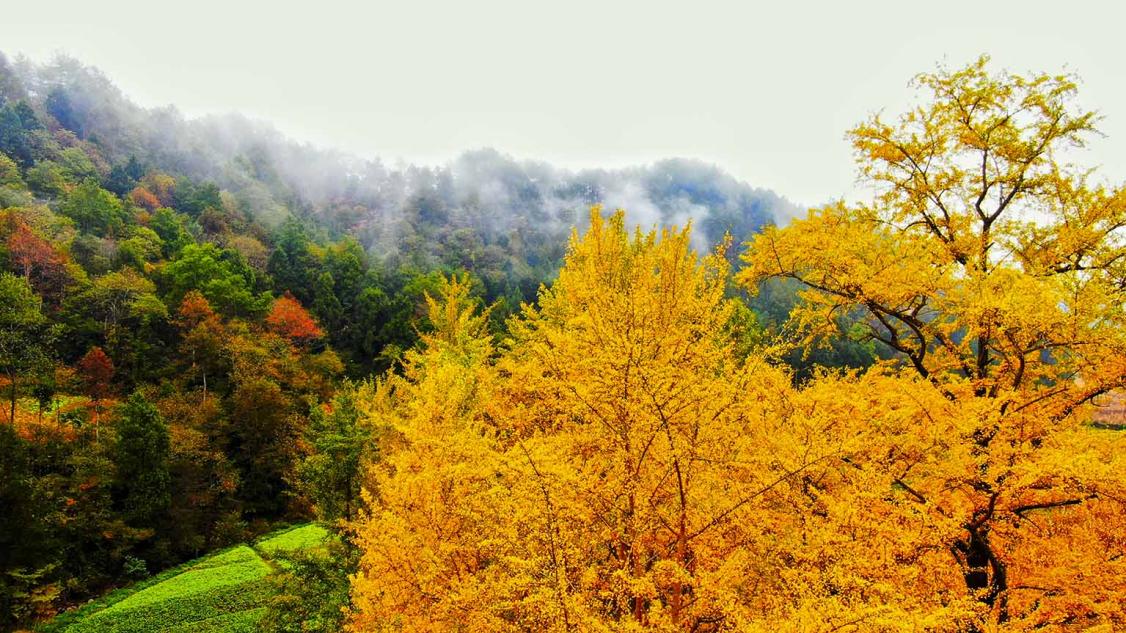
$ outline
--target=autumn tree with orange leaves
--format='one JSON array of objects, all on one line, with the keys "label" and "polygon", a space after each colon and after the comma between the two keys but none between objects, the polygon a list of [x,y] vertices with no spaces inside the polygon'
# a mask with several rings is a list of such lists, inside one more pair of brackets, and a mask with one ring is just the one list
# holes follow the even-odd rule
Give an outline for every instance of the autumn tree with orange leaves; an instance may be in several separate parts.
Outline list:
[{"label": "autumn tree with orange leaves", "polygon": [[181,331],[182,341],[181,345],[189,360],[192,374],[198,373],[202,381],[202,400],[206,402],[208,394],[208,377],[217,374],[224,365],[224,341],[228,334],[224,324],[207,299],[199,291],[188,291],[181,302],[175,321]]},{"label": "autumn tree with orange leaves", "polygon": [[56,265],[57,255],[49,243],[38,236],[24,222],[13,222],[14,226],[7,240],[8,255],[13,265],[24,278],[31,279],[34,272],[40,268]]},{"label": "autumn tree with orange leaves", "polygon": [[94,346],[79,360],[76,366],[83,390],[92,402],[92,415],[96,438],[99,431],[99,419],[103,401],[109,393],[112,385],[111,381],[115,372],[115,368],[113,362],[101,347]]},{"label": "autumn tree with orange leaves", "polygon": [[144,187],[138,186],[130,192],[129,197],[134,204],[151,212],[161,206],[161,201],[154,194]]},{"label": "autumn tree with orange leaves", "polygon": [[313,316],[305,309],[297,299],[287,293],[275,300],[266,319],[267,326],[276,333],[299,345],[303,345],[322,337],[323,333]]},{"label": "autumn tree with orange leaves", "polygon": [[25,215],[13,209],[0,214],[0,234],[3,238],[0,250],[6,249],[8,263],[12,272],[28,280],[32,287],[48,306],[57,306],[60,302],[71,282],[66,256],[29,224]]}]

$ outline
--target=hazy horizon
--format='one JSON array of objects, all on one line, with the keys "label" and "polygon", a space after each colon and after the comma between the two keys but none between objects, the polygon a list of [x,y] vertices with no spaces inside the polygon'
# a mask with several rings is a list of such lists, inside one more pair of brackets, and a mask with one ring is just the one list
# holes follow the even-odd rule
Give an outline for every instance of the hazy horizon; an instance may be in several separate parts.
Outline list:
[{"label": "hazy horizon", "polygon": [[[1116,68],[1114,26],[1123,11],[1110,4],[1084,21],[1084,33],[1066,30],[1048,3],[950,4],[922,20],[887,2],[868,3],[867,10],[813,3],[764,8],[710,2],[687,12],[629,2],[604,7],[584,2],[561,9],[497,1],[469,6],[431,2],[393,7],[327,2],[313,15],[260,3],[202,3],[203,9],[161,20],[143,3],[132,0],[91,4],[75,3],[11,7],[0,30],[0,50],[42,63],[60,52],[101,70],[129,98],[146,107],[173,105],[189,117],[233,112],[270,123],[292,139],[391,163],[444,164],[467,150],[490,147],[521,160],[544,161],[569,169],[647,164],[664,158],[685,157],[712,163],[753,186],[769,189],[803,206],[856,195],[853,165],[844,132],[873,111],[899,112],[910,100],[909,78],[942,62],[956,67],[986,52],[998,66],[1015,71],[1073,71],[1081,76],[1080,102],[1099,107],[1105,139],[1095,139],[1083,161],[1102,166],[1101,177],[1115,183],[1126,178],[1126,92]],[[975,25],[960,23],[971,9]]]}]

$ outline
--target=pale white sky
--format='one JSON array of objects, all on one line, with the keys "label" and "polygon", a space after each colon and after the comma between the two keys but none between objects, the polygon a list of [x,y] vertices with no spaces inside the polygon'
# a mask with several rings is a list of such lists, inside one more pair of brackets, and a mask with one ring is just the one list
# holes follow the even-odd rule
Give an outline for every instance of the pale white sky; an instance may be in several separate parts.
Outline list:
[{"label": "pale white sky", "polygon": [[844,131],[876,109],[898,112],[908,100],[907,80],[943,60],[958,66],[985,52],[1012,71],[1073,69],[1082,76],[1081,102],[1102,112],[1107,139],[1095,142],[1088,156],[1111,182],[1126,181],[1126,74],[1121,31],[1126,12],[1118,2],[994,1],[717,2],[472,0],[395,2],[190,0],[46,1],[9,3],[0,22],[0,51],[44,61],[60,50],[100,68],[127,94],[144,106],[174,104],[189,115],[233,111],[268,120],[294,138],[395,162],[440,163],[467,149],[491,146],[520,158],[542,159],[568,167],[621,166],[676,155],[714,162],[752,185],[771,188],[799,203],[814,204],[854,193],[854,169]]}]

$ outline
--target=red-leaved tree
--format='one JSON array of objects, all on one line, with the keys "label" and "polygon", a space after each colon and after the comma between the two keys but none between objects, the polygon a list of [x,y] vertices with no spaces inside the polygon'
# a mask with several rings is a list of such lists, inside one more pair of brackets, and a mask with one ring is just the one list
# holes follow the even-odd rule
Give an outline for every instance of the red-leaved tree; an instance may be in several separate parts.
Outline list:
[{"label": "red-leaved tree", "polygon": [[93,401],[93,421],[95,428],[95,437],[98,437],[98,423],[102,400],[109,394],[115,369],[112,361],[99,346],[94,346],[79,360],[76,367],[86,395]]},{"label": "red-leaved tree", "polygon": [[323,332],[313,317],[303,307],[297,299],[287,292],[275,301],[269,314],[266,319],[267,326],[274,332],[286,338],[299,345],[306,344],[323,336]]},{"label": "red-leaved tree", "polygon": [[38,236],[23,222],[18,222],[7,240],[7,248],[12,266],[24,277],[30,279],[37,268],[54,265],[57,259],[57,254],[48,242]]}]

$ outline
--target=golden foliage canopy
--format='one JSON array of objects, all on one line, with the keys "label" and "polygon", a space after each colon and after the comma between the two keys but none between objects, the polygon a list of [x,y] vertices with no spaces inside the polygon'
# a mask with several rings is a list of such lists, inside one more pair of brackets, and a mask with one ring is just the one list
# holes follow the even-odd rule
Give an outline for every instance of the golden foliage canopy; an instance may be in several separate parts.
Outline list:
[{"label": "golden foliage canopy", "polygon": [[620,212],[605,221],[596,209],[587,235],[574,238],[559,279],[509,325],[512,335],[498,355],[467,303],[465,282],[454,280],[429,308],[436,330],[407,358],[403,376],[388,378],[374,416],[395,431],[369,486],[372,514],[359,530],[365,555],[354,584],[356,630],[403,629],[546,630],[713,629],[753,624],[779,607],[778,596],[755,585],[775,583],[782,566],[777,557],[758,555],[799,536],[786,527],[795,517],[783,491],[803,473],[841,453],[840,437],[793,450],[797,437],[816,433],[796,412],[788,376],[758,359],[739,359],[726,332],[733,306],[724,296],[728,264],[718,253],[700,258],[690,248],[689,230],[629,234]]},{"label": "golden foliage canopy", "polygon": [[606,219],[596,207],[587,233],[573,236],[559,278],[509,323],[507,340],[494,342],[463,278],[450,279],[428,306],[434,329],[405,357],[402,374],[385,376],[362,407],[382,432],[381,462],[370,467],[365,493],[369,512],[355,527],[363,556],[353,583],[353,630],[610,631],[935,631],[1118,630],[1126,627],[1125,434],[1090,426],[1091,401],[1126,385],[1124,195],[1060,158],[1093,131],[1095,117],[1074,107],[1072,77],[991,74],[984,59],[964,69],[923,75],[916,81],[930,99],[892,125],[875,118],[852,131],[862,173],[880,192],[870,205],[833,204],[783,228],[769,228],[750,244],[736,280],[750,290],[769,277],[793,278],[805,286],[790,323],[804,345],[831,334],[840,314],[861,315],[863,334],[887,346],[891,359],[863,372],[818,374],[802,386],[760,353],[744,354],[730,334],[738,306],[728,295],[729,265],[719,252],[700,256],[690,247],[690,230],[629,231],[621,211]]},{"label": "golden foliage canopy", "polygon": [[[1021,76],[991,72],[984,57],[964,69],[920,75],[916,82],[929,99],[890,125],[877,116],[850,131],[862,176],[879,192],[871,204],[833,204],[783,228],[769,228],[751,242],[737,279],[752,291],[760,281],[778,276],[803,283],[803,302],[791,315],[791,324],[808,346],[832,331],[842,313],[864,314],[864,336],[882,343],[895,358],[882,371],[899,377],[876,395],[890,402],[893,390],[941,393],[945,400],[921,408],[916,427],[870,434],[885,456],[857,467],[885,471],[919,503],[953,522],[947,539],[935,543],[961,571],[967,588],[989,612],[988,621],[1017,630],[1043,625],[1123,626],[1122,441],[1114,434],[1090,428],[1090,402],[1126,385],[1126,191],[1097,184],[1094,173],[1065,161],[1095,130],[1096,116],[1075,106],[1076,81],[1071,76]],[[857,421],[866,425],[881,424],[882,401]]]}]

